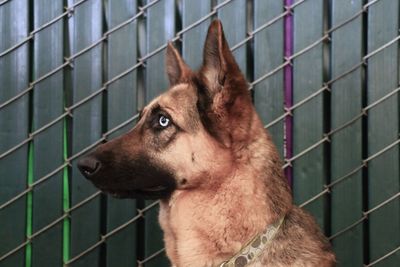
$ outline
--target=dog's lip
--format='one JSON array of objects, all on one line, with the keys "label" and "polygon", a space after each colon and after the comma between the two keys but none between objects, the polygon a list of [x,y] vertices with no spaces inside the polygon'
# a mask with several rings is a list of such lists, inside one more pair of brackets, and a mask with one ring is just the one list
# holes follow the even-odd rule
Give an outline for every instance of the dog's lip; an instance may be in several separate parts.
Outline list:
[{"label": "dog's lip", "polygon": [[141,189],[138,191],[149,192],[155,192],[162,191],[167,189],[167,186],[161,185],[156,185],[158,186],[154,186],[146,188]]},{"label": "dog's lip", "polygon": [[152,186],[144,188],[138,189],[119,189],[101,188],[99,189],[105,193],[109,194],[113,197],[118,198],[131,198],[139,194],[155,194],[163,192],[168,191],[168,187],[163,185],[155,185],[157,186]]}]

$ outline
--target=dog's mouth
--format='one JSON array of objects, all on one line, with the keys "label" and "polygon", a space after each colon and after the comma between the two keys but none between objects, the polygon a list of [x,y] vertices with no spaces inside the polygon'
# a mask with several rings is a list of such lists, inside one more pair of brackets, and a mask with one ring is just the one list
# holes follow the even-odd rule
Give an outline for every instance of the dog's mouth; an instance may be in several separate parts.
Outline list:
[{"label": "dog's mouth", "polygon": [[102,192],[110,195],[115,198],[122,199],[130,198],[134,199],[138,198],[149,199],[160,199],[168,197],[171,193],[173,189],[169,186],[163,185],[154,185],[156,186],[151,186],[138,189],[129,189],[127,188],[123,189],[119,189],[103,187],[99,187],[99,188]]}]

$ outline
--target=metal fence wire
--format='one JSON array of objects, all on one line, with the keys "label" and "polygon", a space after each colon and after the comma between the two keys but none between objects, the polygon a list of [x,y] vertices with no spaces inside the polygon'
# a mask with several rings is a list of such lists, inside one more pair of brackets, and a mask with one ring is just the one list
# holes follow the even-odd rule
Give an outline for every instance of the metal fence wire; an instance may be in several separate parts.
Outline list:
[{"label": "metal fence wire", "polygon": [[142,107],[167,87],[163,63],[167,40],[174,42],[189,65],[195,68],[201,64],[202,49],[207,27],[212,19],[218,17],[222,20],[228,41],[242,70],[249,79],[255,106],[278,147],[285,162],[284,168],[291,182],[295,202],[312,213],[329,238],[337,255],[339,266],[398,266],[400,259],[400,134],[399,2],[388,0],[333,0],[329,1],[311,0],[292,1],[196,0],[119,0],[57,0],[53,1],[3,0],[0,4],[0,266],[168,266],[164,251],[161,232],[157,224],[158,202],[113,199],[103,195],[81,177],[75,165],[78,158],[97,145],[126,131],[133,126]]}]

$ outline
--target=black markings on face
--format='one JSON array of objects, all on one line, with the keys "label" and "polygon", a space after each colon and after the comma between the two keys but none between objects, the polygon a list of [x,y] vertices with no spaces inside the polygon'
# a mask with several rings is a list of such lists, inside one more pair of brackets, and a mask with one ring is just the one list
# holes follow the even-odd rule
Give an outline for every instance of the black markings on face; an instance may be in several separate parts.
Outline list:
[{"label": "black markings on face", "polygon": [[132,156],[128,150],[121,149],[120,144],[117,143],[112,146],[110,146],[105,149],[92,152],[92,156],[101,162],[101,168],[91,180],[102,191],[111,193],[121,198],[133,198],[156,199],[168,198],[176,187],[176,179],[173,170],[169,169],[168,166],[160,162],[155,158],[150,157],[143,153]]},{"label": "black markings on face", "polygon": [[192,162],[194,163],[195,161],[195,156],[194,152],[192,152],[191,157]]}]

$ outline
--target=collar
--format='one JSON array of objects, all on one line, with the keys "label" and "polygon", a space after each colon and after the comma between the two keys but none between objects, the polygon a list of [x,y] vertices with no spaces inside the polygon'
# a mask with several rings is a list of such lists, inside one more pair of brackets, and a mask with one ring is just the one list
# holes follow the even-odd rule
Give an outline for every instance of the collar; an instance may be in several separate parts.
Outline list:
[{"label": "collar", "polygon": [[269,245],[276,235],[282,224],[286,216],[282,216],[279,220],[274,223],[270,225],[262,232],[257,235],[252,239],[236,254],[230,259],[222,263],[219,267],[243,267],[250,263],[261,255],[265,248]]}]

